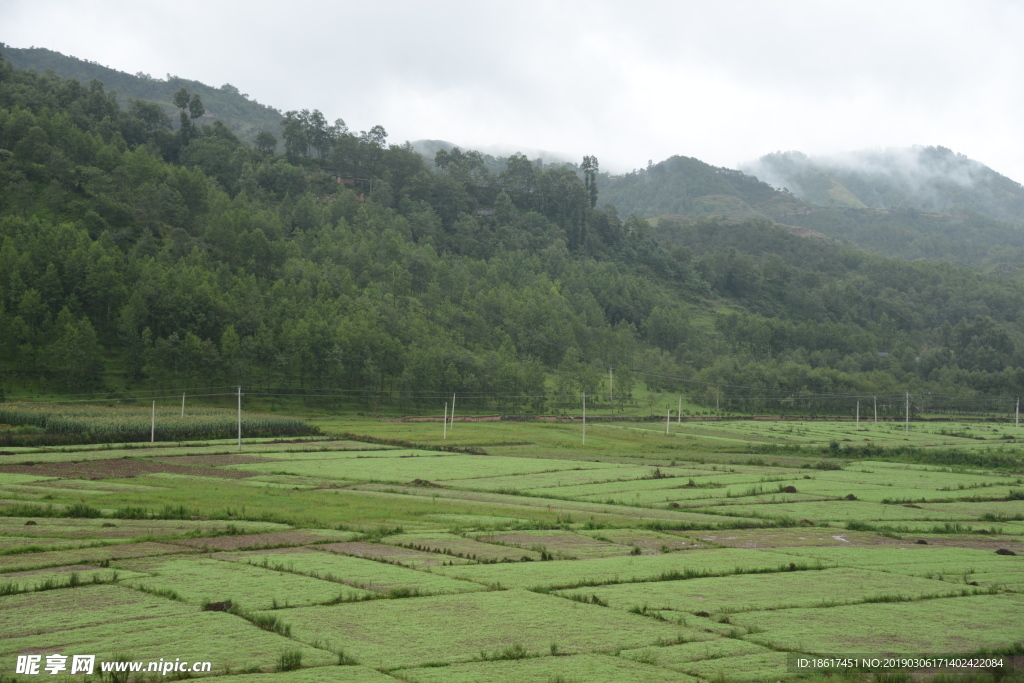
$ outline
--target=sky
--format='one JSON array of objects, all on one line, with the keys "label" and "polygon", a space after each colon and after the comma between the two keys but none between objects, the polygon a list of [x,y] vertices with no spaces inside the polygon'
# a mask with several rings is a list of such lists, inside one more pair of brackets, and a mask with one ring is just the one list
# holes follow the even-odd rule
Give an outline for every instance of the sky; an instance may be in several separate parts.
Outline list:
[{"label": "sky", "polygon": [[131,73],[171,74],[217,86],[229,82],[254,99],[280,109],[320,109],[330,121],[342,117],[354,131],[384,125],[391,142],[442,138],[464,147],[502,151],[549,149],[576,161],[586,154],[598,156],[603,170],[623,172],[678,154],[733,168],[770,152],[796,150],[813,155],[917,145],[943,145],[1024,183],[1024,125],[1024,3],[1013,0],[886,0],[720,0],[545,2],[433,2],[293,0],[286,2],[208,0],[201,3],[137,0],[0,0],[0,41],[15,47],[44,47]]}]

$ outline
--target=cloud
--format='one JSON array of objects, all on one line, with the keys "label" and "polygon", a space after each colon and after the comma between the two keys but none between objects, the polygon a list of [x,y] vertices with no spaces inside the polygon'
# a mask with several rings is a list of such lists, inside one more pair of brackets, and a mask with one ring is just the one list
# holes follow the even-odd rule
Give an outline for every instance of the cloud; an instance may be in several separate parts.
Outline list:
[{"label": "cloud", "polygon": [[15,0],[7,4],[3,41],[16,46],[40,45],[130,72],[171,73],[218,85],[229,81],[260,101],[284,109],[319,108],[331,119],[342,116],[355,130],[384,124],[393,139],[444,138],[466,146],[508,143],[562,151],[570,155],[597,154],[605,168],[628,169],[675,154],[694,156],[714,164],[732,166],[780,148],[821,154],[868,147],[943,145],[967,154],[1012,177],[1024,179],[1018,112],[1024,108],[1024,92],[1010,85],[1024,81],[1024,53],[1018,37],[1024,6],[1008,1],[882,3],[876,0],[818,3],[795,0],[708,2],[403,2],[270,2],[189,4]]}]

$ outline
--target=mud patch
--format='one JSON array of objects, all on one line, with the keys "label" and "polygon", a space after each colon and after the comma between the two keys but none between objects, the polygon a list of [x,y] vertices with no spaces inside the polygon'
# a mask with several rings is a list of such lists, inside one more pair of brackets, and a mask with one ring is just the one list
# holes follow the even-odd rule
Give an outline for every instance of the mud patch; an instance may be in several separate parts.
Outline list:
[{"label": "mud patch", "polygon": [[471,564],[472,562],[463,558],[453,557],[407,548],[364,542],[349,542],[320,545],[316,547],[321,550],[379,561],[391,562],[414,568],[429,567],[452,564]]},{"label": "mud patch", "polygon": [[278,458],[268,457],[262,457],[240,454],[211,454],[207,455],[165,456],[149,458],[149,462],[156,462],[182,466],[217,467],[232,465],[258,463],[278,460]]},{"label": "mud patch", "polygon": [[[143,460],[121,459],[119,460],[100,460],[78,463],[49,463],[34,465],[12,465],[0,466],[0,472],[69,478],[92,479],[127,478],[162,473],[166,473],[195,476],[238,479],[258,476],[259,472],[249,472],[233,470],[224,470],[207,467],[175,465]],[[259,459],[260,463],[267,459]]]},{"label": "mud patch", "polygon": [[194,548],[206,549],[219,551],[226,550],[236,550],[250,548],[268,548],[278,546],[300,546],[324,540],[324,534],[300,530],[278,532],[213,537],[179,540],[174,543]]}]

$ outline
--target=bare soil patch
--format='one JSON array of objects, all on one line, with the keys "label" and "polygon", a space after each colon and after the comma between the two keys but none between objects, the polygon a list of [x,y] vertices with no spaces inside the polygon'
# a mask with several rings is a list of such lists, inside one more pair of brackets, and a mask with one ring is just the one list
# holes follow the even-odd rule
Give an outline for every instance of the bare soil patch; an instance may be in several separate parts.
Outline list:
[{"label": "bare soil patch", "polygon": [[151,542],[124,544],[111,546],[42,552],[38,553],[0,556],[0,572],[23,570],[78,564],[91,564],[108,560],[116,560],[161,555],[194,552],[193,549],[170,544]]},{"label": "bare soil patch", "polygon": [[276,458],[262,457],[240,454],[209,454],[207,455],[169,456],[164,456],[148,459],[149,461],[183,466],[216,467],[229,465],[258,463],[272,461]]},{"label": "bare soil patch", "polygon": [[394,562],[411,567],[431,567],[446,564],[467,564],[466,560],[460,558],[395,546],[391,546],[365,542],[346,542],[320,545],[316,548],[331,552],[380,561]]},{"label": "bare soil patch", "polygon": [[876,534],[842,530],[831,528],[803,528],[799,529],[755,529],[700,533],[698,537],[702,540],[712,543],[731,547],[756,549],[762,548],[813,546],[887,545],[898,545],[901,541]]},{"label": "bare soil patch", "polygon": [[159,473],[167,473],[196,476],[240,479],[255,476],[260,473],[231,470],[224,470],[207,467],[176,465],[144,460],[121,459],[117,460],[101,460],[77,463],[47,463],[35,465],[12,465],[0,466],[0,472],[71,478],[93,479],[128,478]]},{"label": "bare soil patch", "polygon": [[474,535],[476,539],[485,542],[536,550],[541,547],[547,552],[559,558],[580,558],[607,557],[627,555],[633,552],[633,547],[617,543],[598,540],[592,537],[569,533],[533,533],[525,532]]},{"label": "bare soil patch", "polygon": [[204,548],[214,550],[234,550],[248,548],[261,548],[286,545],[297,546],[323,540],[323,536],[300,530],[252,534],[210,537],[179,540],[174,543],[196,548]]}]

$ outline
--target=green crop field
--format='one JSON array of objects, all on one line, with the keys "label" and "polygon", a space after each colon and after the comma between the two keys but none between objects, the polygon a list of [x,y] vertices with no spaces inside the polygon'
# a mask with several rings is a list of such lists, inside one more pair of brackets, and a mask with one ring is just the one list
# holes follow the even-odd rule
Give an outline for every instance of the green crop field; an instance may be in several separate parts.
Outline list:
[{"label": "green crop field", "polygon": [[[945,596],[957,594],[964,590],[963,584],[957,585],[935,580],[891,575],[884,572],[837,567],[819,572],[798,571],[764,575],[750,574],[698,579],[685,582],[655,582],[633,583],[585,589],[585,594],[595,596],[613,608],[628,609],[639,607],[651,610],[679,612],[685,617],[687,613],[707,612],[713,615],[767,609],[779,609],[871,601],[896,597],[908,600],[925,596]],[[836,586],[843,586],[843,590],[837,594]],[[571,594],[573,591],[562,591],[557,594]]]},{"label": "green crop field", "polygon": [[[129,444],[4,447],[0,472],[0,662],[25,653],[95,654],[100,658],[209,660],[218,679],[232,683],[350,681],[690,681],[799,679],[786,665],[790,653],[837,654],[1019,652],[1024,629],[1024,465],[998,425],[914,424],[908,440],[891,424],[725,422],[674,424],[670,434],[648,423],[596,424],[582,447],[579,425],[567,423],[458,423],[445,441],[435,423],[318,418],[319,438],[223,440]],[[843,449],[866,439],[873,449],[862,457]]]},{"label": "green crop field", "polygon": [[266,551],[236,554],[221,554],[219,558],[284,572],[301,574],[353,586],[380,594],[400,595],[406,593],[425,595],[456,593],[485,590],[483,585],[359,558],[326,552],[316,552],[287,549],[279,551]]}]

